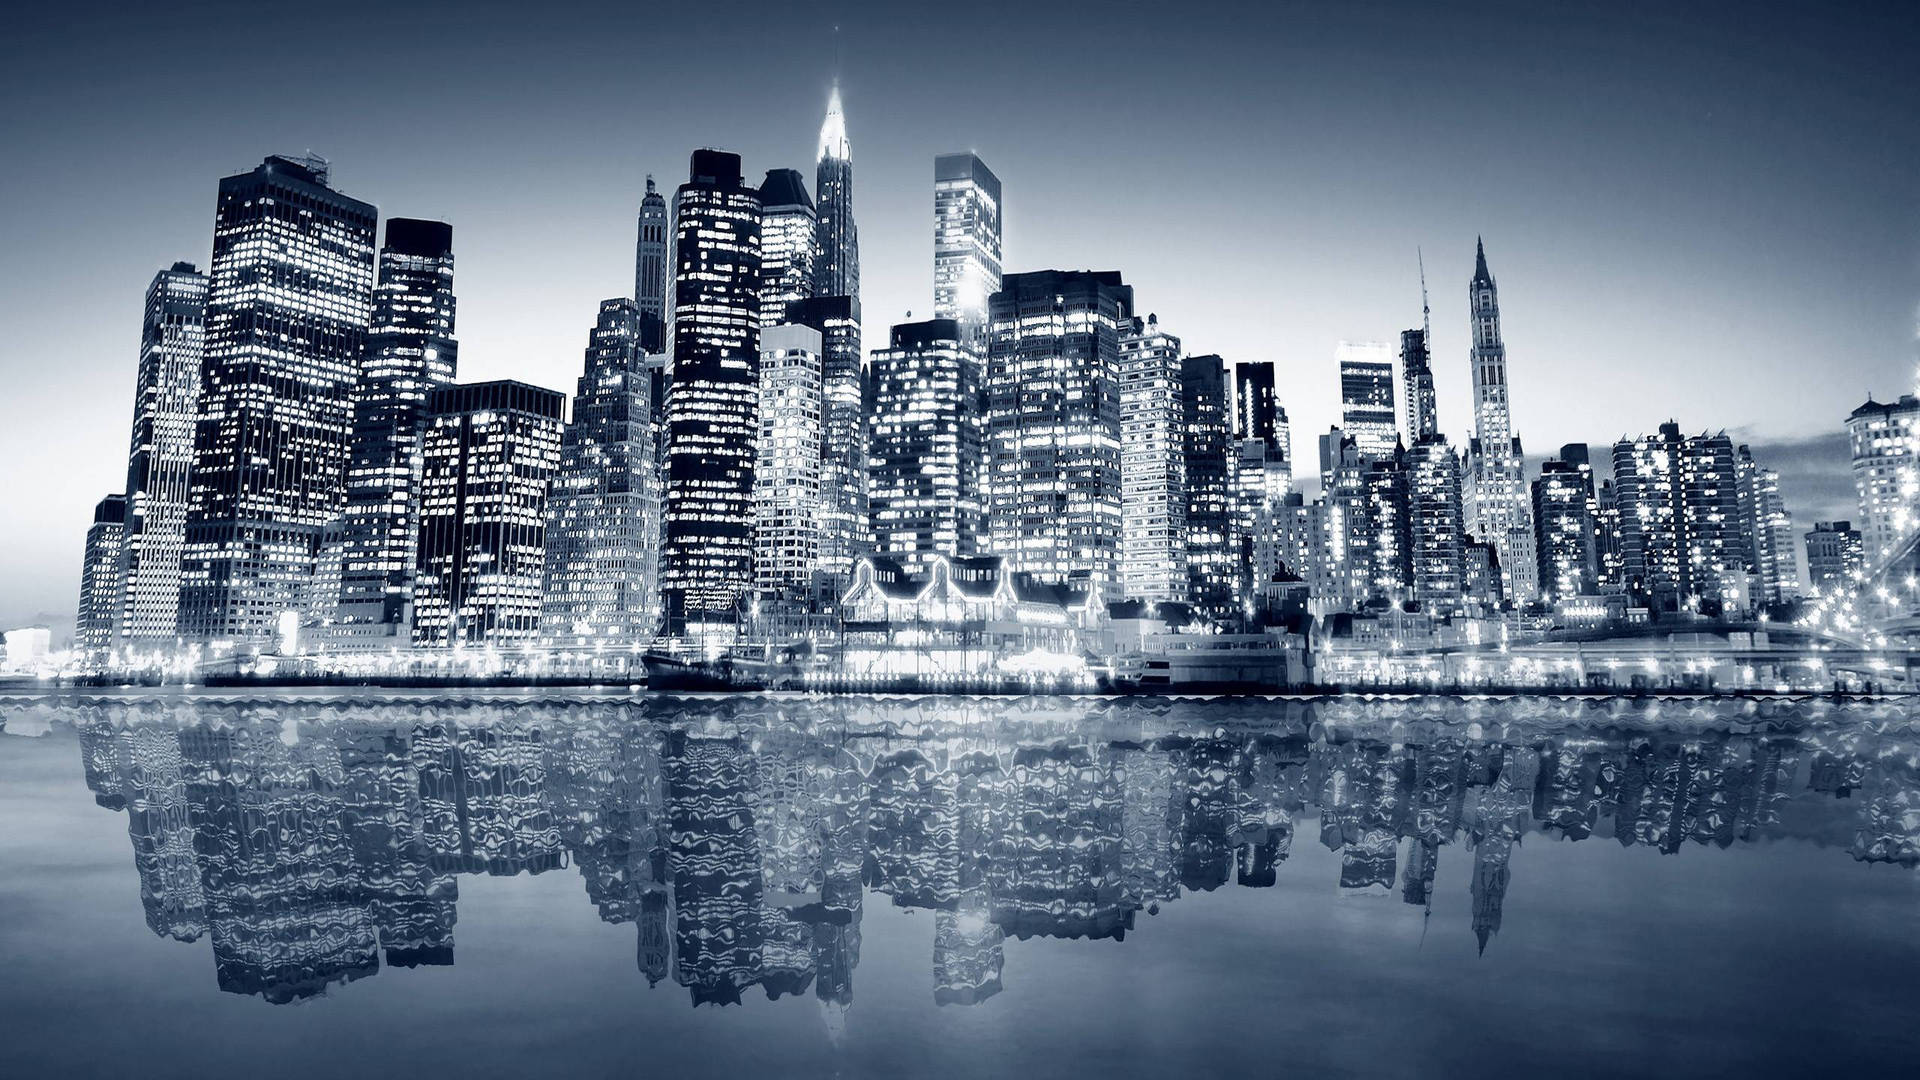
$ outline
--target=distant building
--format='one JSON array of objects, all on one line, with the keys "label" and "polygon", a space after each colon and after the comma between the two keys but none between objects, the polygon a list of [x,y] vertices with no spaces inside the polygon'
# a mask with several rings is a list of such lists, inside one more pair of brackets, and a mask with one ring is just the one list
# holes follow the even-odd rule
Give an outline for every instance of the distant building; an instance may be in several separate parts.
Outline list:
[{"label": "distant building", "polygon": [[127,479],[127,519],[117,576],[124,592],[115,632],[117,643],[138,651],[165,649],[176,642],[186,517],[190,499],[196,417],[203,363],[207,277],[183,261],[157,273],[146,292]]},{"label": "distant building", "polygon": [[546,505],[550,480],[559,463],[565,395],[511,380],[442,387],[429,395],[423,448],[422,509],[416,565],[416,602],[412,641],[416,648],[443,648],[532,643],[539,633],[546,548]]},{"label": "distant building", "polygon": [[1887,557],[1915,527],[1914,507],[1920,500],[1920,399],[1908,394],[1889,404],[1869,400],[1850,414],[1847,421],[1853,476],[1860,512],[1859,526],[1869,566]]},{"label": "distant building", "polygon": [[632,300],[617,298],[602,301],[587,347],[570,419],[563,434],[558,465],[548,490],[541,633],[548,642],[570,647],[645,645],[658,629],[660,619],[659,552],[661,497],[658,487],[651,374],[640,342],[642,315]]},{"label": "distant building", "polygon": [[873,405],[868,493],[875,555],[898,562],[910,574],[924,574],[935,556],[963,557],[975,555],[983,533],[981,490],[982,418],[977,407],[982,377],[980,356],[963,339],[965,332],[956,319],[939,319],[893,326],[888,348],[873,353],[870,374]]},{"label": "distant building", "polygon": [[1398,441],[1394,383],[1394,365],[1392,350],[1384,343],[1340,341],[1336,353],[1341,383],[1342,429],[1353,440],[1363,459],[1389,457]]},{"label": "distant building", "polygon": [[1848,521],[1816,522],[1814,529],[1804,535],[1810,583],[1817,594],[1824,597],[1841,594],[1853,588],[1857,578],[1864,570],[1864,537]]},{"label": "distant building", "polygon": [[5,670],[17,673],[32,672],[48,659],[51,649],[51,633],[49,628],[43,626],[8,629],[4,633]]},{"label": "distant building", "polygon": [[1185,415],[1180,339],[1160,328],[1154,315],[1134,320],[1120,338],[1118,374],[1120,401],[1122,514],[1122,573],[1125,596],[1154,602],[1186,600],[1188,589]]},{"label": "distant building", "polygon": [[115,628],[122,601],[122,591],[119,570],[127,516],[127,498],[123,493],[106,496],[97,504],[86,536],[80,595],[76,616],[76,648],[87,662],[98,664],[105,662],[116,646]]},{"label": "distant building", "polygon": [[934,317],[956,320],[975,347],[984,349],[989,298],[1002,287],[1002,183],[979,157],[969,152],[937,155],[934,172]]},{"label": "distant building", "polygon": [[760,336],[760,367],[759,424],[754,475],[754,585],[757,590],[780,593],[794,599],[804,599],[818,561],[820,530],[823,338],[819,331],[803,325],[782,324],[764,327]]},{"label": "distant building", "polygon": [[1782,604],[1797,598],[1800,591],[1792,521],[1781,494],[1779,474],[1756,463],[1746,444],[1735,449],[1736,483],[1740,517],[1739,525],[1749,542],[1747,563],[1754,585],[1756,602],[1760,604]]},{"label": "distant building", "polygon": [[819,238],[818,216],[801,174],[793,169],[769,169],[759,191],[762,206],[760,306],[759,321],[762,329],[784,323],[789,303],[812,296]]},{"label": "distant building", "polygon": [[1120,588],[1121,466],[1117,369],[1119,335],[1132,317],[1132,291],[1116,272],[1043,271],[1005,276],[1001,290],[990,299],[990,342],[986,399],[991,549],[1017,569],[1045,582],[1064,582],[1075,570],[1089,573],[1104,597],[1116,595]]}]

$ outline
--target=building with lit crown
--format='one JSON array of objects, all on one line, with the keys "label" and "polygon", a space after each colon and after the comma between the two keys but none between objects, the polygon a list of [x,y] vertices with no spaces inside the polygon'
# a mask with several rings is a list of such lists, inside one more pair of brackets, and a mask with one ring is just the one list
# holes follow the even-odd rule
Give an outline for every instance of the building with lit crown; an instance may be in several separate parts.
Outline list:
[{"label": "building with lit crown", "polygon": [[860,295],[859,250],[852,200],[853,164],[838,84],[834,84],[820,134],[815,187],[818,217],[818,235],[813,296],[844,296],[856,298]]}]

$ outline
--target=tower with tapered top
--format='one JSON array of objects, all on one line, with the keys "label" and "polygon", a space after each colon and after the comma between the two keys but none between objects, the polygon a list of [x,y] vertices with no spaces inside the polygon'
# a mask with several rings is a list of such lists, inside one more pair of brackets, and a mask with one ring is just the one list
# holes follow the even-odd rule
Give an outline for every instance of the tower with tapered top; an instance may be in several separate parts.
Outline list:
[{"label": "tower with tapered top", "polygon": [[1476,239],[1476,268],[1469,287],[1472,341],[1471,360],[1475,410],[1475,435],[1470,445],[1465,524],[1469,532],[1494,545],[1498,552],[1505,595],[1518,604],[1532,600],[1538,592],[1534,569],[1537,564],[1520,444],[1512,432],[1506,353],[1501,332],[1497,285],[1487,266],[1483,243]]},{"label": "tower with tapered top", "polygon": [[815,190],[818,219],[818,238],[813,295],[858,297],[859,293],[859,251],[851,198],[852,159],[837,81],[831,92],[827,111],[820,134]]}]

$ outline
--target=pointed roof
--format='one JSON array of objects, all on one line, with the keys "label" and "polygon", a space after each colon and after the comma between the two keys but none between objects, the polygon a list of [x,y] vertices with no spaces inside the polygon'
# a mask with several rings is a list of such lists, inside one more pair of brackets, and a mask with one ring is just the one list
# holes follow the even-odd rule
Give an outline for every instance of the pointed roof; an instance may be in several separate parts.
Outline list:
[{"label": "pointed roof", "polygon": [[1476,264],[1475,275],[1473,280],[1476,285],[1482,283],[1491,284],[1493,280],[1488,269],[1482,239],[1476,236]]},{"label": "pointed roof", "polygon": [[807,191],[804,179],[799,171],[794,169],[770,169],[767,173],[760,190],[762,207],[797,206],[812,210],[814,205]]},{"label": "pointed roof", "polygon": [[821,130],[818,157],[822,160],[830,158],[850,161],[851,155],[837,79],[832,87],[826,115]]}]

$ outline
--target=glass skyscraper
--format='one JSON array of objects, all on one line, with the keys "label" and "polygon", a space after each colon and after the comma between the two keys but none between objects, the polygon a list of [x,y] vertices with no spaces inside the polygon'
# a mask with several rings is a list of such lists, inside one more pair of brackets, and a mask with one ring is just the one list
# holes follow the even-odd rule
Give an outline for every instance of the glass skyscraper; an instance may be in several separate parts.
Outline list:
[{"label": "glass skyscraper", "polygon": [[454,380],[457,366],[451,227],[442,222],[390,217],[379,257],[379,277],[360,380],[355,392],[351,452],[348,466],[344,545],[332,646],[345,650],[384,649],[404,645],[409,637],[413,571],[418,526],[422,428],[427,395]]},{"label": "glass skyscraper", "polygon": [[852,165],[850,145],[837,82],[831,92],[828,108],[820,133],[815,189],[818,217],[817,257],[813,295],[858,297],[860,292],[859,251],[852,201]]},{"label": "glass skyscraper", "polygon": [[978,407],[982,359],[965,340],[957,320],[939,319],[893,326],[888,347],[873,354],[869,501],[875,554],[895,559],[911,574],[921,574],[935,555],[964,556],[975,554],[983,530],[979,486],[983,420]]},{"label": "glass skyscraper", "polygon": [[207,308],[206,348],[183,563],[180,625],[183,637],[221,647],[267,643],[283,612],[301,610],[325,527],[344,511],[352,416],[351,395],[359,374],[374,286],[375,207],[330,189],[325,161],[273,156],[254,170],[220,180]]},{"label": "glass skyscraper", "polygon": [[1383,343],[1341,341],[1336,348],[1342,395],[1342,430],[1353,440],[1363,459],[1374,459],[1390,456],[1398,440],[1392,351]]},{"label": "glass skyscraper", "polygon": [[127,513],[116,579],[122,592],[114,643],[137,651],[164,649],[176,641],[181,574],[203,356],[207,279],[190,263],[180,262],[156,274],[146,293],[127,479]]},{"label": "glass skyscraper", "polygon": [[988,316],[988,299],[1002,287],[1002,250],[1001,183],[979,157],[969,152],[937,155],[934,170],[934,317],[956,320],[970,339],[982,339]]},{"label": "glass skyscraper", "polygon": [[1225,362],[1218,354],[1182,357],[1181,369],[1186,510],[1185,517],[1189,600],[1200,615],[1224,623],[1240,614],[1242,576],[1241,547],[1235,528],[1235,472],[1238,456],[1232,446]]},{"label": "glass skyscraper", "polygon": [[759,391],[760,202],[756,191],[742,183],[740,157],[731,153],[703,148],[691,156],[689,181],[678,188],[674,200],[672,347],[668,413],[668,481],[662,570],[665,610],[672,631],[688,622],[733,624],[735,605],[752,583],[753,482]]}]

